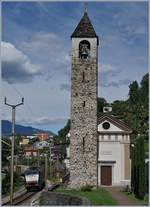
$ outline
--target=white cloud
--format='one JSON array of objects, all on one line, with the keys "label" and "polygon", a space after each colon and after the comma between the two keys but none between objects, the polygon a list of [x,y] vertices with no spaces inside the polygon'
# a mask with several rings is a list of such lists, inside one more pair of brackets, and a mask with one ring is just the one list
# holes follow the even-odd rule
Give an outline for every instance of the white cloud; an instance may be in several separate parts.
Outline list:
[{"label": "white cloud", "polygon": [[104,87],[108,88],[109,87],[113,87],[118,88],[125,85],[128,85],[132,82],[128,79],[123,79],[123,80],[108,82],[110,83],[102,83],[101,86]]},{"label": "white cloud", "polygon": [[[103,87],[108,87],[112,86],[117,88],[119,87],[119,83],[114,81],[115,78],[116,80],[117,75],[121,73],[121,70],[118,68],[119,67],[111,64],[103,64],[100,66],[99,75],[99,84]],[[110,81],[112,78],[113,76],[113,80],[110,84]]]},{"label": "white cloud", "polygon": [[106,34],[106,36],[105,34],[103,38],[101,38],[101,43],[102,47],[112,47],[113,44],[117,43],[119,38],[118,37],[117,35],[110,34]]},{"label": "white cloud", "polygon": [[61,40],[60,36],[56,35],[55,33],[37,32],[32,35],[32,37],[27,41],[22,43],[21,46],[23,49],[29,55],[31,55],[32,59],[36,61],[42,65],[43,69],[43,75],[45,72],[45,74],[50,76],[56,72],[56,69],[58,72],[58,70],[62,72],[66,72],[68,67],[70,66],[70,58],[68,50],[67,52],[67,47],[65,43]]},{"label": "white cloud", "polygon": [[41,73],[40,71],[41,69],[39,65],[32,64],[29,58],[23,52],[19,50],[12,44],[8,42],[3,42],[1,43],[2,51],[2,75],[3,79],[9,83],[14,83],[21,82],[19,83],[27,82],[31,81],[36,75],[40,75]]},{"label": "white cloud", "polygon": [[116,75],[120,72],[122,71],[117,68],[119,67],[109,64],[101,64],[103,65],[98,64],[100,65],[100,69],[99,72],[105,76],[107,75],[111,76],[115,76]]},{"label": "white cloud", "polygon": [[101,72],[106,73],[111,71],[115,71],[115,67],[109,64],[105,64],[101,65]]}]

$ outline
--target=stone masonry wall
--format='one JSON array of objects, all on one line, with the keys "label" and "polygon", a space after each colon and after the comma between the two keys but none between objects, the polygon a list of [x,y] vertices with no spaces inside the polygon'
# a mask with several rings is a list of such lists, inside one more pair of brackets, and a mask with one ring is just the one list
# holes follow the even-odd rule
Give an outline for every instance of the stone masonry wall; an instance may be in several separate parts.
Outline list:
[{"label": "stone masonry wall", "polygon": [[[88,60],[82,60],[76,57],[72,57],[72,75],[71,84],[72,82],[71,89],[71,121],[70,142],[70,187],[78,188],[87,184],[95,186],[97,185],[97,155],[98,157],[97,148],[97,55],[95,58],[91,58]],[[95,46],[95,50],[97,49]]]}]

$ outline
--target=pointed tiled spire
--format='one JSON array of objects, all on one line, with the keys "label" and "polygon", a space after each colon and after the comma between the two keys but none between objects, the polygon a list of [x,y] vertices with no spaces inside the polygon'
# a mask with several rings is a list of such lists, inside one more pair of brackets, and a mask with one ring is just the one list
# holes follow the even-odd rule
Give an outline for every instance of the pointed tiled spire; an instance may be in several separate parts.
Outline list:
[{"label": "pointed tiled spire", "polygon": [[85,11],[83,16],[75,30],[71,36],[71,38],[74,37],[78,37],[82,38],[87,37],[87,38],[96,37],[98,38],[94,29],[88,16],[88,15],[87,11]]}]

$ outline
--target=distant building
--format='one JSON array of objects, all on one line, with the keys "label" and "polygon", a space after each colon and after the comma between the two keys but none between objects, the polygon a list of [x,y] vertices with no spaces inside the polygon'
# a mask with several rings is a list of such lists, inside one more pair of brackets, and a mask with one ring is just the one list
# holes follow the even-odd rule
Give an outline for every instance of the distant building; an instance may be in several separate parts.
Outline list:
[{"label": "distant building", "polygon": [[[69,144],[66,148],[66,159],[65,157],[64,162],[65,164],[67,169],[71,168],[70,167],[70,148]],[[66,137],[67,140],[71,139],[70,138],[70,132],[69,132]]]},{"label": "distant building", "polygon": [[46,141],[42,141],[38,142],[35,142],[33,145],[33,147],[37,149],[41,149],[47,147],[49,147],[50,144]]},{"label": "distant building", "polygon": [[38,150],[34,148],[32,147],[34,146],[25,146],[24,151],[26,156],[37,156],[38,154]]},{"label": "distant building", "polygon": [[112,106],[110,105],[111,106],[107,106],[103,107],[103,111],[104,113],[111,112],[112,112]]},{"label": "distant building", "polygon": [[26,137],[29,139],[33,139],[37,138],[37,135],[30,135]]},{"label": "distant building", "polygon": [[21,141],[18,143],[21,145],[27,145],[29,142],[29,138],[25,137],[21,137]]},{"label": "distant building", "polygon": [[40,133],[38,134],[37,135],[37,140],[41,142],[41,141],[45,141],[49,140],[49,134],[47,133]]},{"label": "distant building", "polygon": [[28,168],[30,166],[24,165],[18,165],[16,166],[15,164],[14,169],[14,171],[20,174],[25,172]]},{"label": "distant building", "polygon": [[66,149],[66,159],[65,157],[64,162],[65,164],[67,169],[71,168],[70,167],[70,149],[69,145]]}]

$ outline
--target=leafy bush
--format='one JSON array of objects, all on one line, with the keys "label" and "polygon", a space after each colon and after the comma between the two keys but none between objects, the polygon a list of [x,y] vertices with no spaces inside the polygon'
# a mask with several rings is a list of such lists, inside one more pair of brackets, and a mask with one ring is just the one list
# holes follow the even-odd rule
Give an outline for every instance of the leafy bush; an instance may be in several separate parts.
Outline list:
[{"label": "leafy bush", "polygon": [[87,185],[81,187],[81,191],[85,192],[86,191],[92,191],[93,186],[87,184]]},{"label": "leafy bush", "polygon": [[[5,177],[2,181],[2,195],[6,194],[10,192],[10,173],[7,173]],[[18,173],[14,172],[14,189],[22,185],[23,185],[23,180]]]}]

